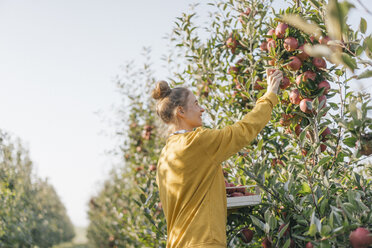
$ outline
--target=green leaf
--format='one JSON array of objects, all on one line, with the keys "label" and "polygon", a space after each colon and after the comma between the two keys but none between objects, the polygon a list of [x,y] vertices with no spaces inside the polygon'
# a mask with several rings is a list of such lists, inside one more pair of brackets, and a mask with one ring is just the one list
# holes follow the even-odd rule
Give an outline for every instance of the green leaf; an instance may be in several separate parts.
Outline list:
[{"label": "green leaf", "polygon": [[330,102],[328,103],[332,108],[334,110],[338,110],[339,109],[339,105],[335,103]]},{"label": "green leaf", "polygon": [[365,34],[367,27],[367,23],[365,19],[363,18],[362,17],[360,21],[359,30],[364,34]]},{"label": "green leaf", "polygon": [[315,236],[316,232],[317,232],[317,228],[315,224],[311,224],[309,230],[308,231],[308,235],[313,236]]},{"label": "green leaf", "polygon": [[333,157],[329,156],[322,158],[319,162],[319,166],[320,166],[327,163],[331,160],[332,160]]},{"label": "green leaf", "polygon": [[323,225],[320,233],[321,233],[322,236],[326,236],[330,234],[332,230],[330,226],[328,225]]},{"label": "green leaf", "polygon": [[348,137],[350,138],[345,138],[343,141],[343,143],[349,147],[354,148],[356,144],[357,138],[355,137]]},{"label": "green leaf", "polygon": [[355,69],[357,69],[357,65],[356,60],[349,55],[345,53],[342,53],[341,56],[341,58],[343,62],[343,64],[353,72],[354,72]]},{"label": "green leaf", "polygon": [[250,214],[250,218],[252,219],[253,224],[254,224],[258,227],[263,231],[265,231],[265,225],[262,221],[255,217],[251,215]]},{"label": "green leaf", "polygon": [[258,143],[257,148],[258,150],[262,150],[263,140],[262,138]]},{"label": "green leaf", "polygon": [[143,194],[141,194],[140,197],[141,202],[144,204],[146,201],[146,196]]},{"label": "green leaf", "polygon": [[300,189],[299,193],[306,194],[311,193],[311,189],[309,185],[305,182],[303,182],[301,186],[301,191]]},{"label": "green leaf", "polygon": [[311,3],[315,8],[319,9],[320,5],[320,2],[315,0],[310,0]]},{"label": "green leaf", "polygon": [[300,16],[301,15],[295,14],[287,14],[283,16],[282,17],[282,21],[306,33],[310,35],[315,35],[313,36],[318,37],[321,35],[321,31],[318,25],[313,23],[310,23]]},{"label": "green leaf", "polygon": [[356,49],[356,53],[355,51],[357,57],[358,56],[359,56],[363,53],[364,49],[362,46],[358,46]]},{"label": "green leaf", "polygon": [[287,223],[280,231],[278,234],[278,239],[279,239],[283,236],[284,232],[288,229],[289,225],[289,223]]},{"label": "green leaf", "polygon": [[357,79],[360,79],[372,77],[372,70],[367,70],[365,71],[358,76]]},{"label": "green leaf", "polygon": [[366,37],[364,41],[365,46],[369,49],[368,50],[372,52],[372,39],[369,35],[369,37]]},{"label": "green leaf", "polygon": [[288,239],[287,240],[284,245],[283,248],[288,248],[290,245],[290,241],[292,240]]}]

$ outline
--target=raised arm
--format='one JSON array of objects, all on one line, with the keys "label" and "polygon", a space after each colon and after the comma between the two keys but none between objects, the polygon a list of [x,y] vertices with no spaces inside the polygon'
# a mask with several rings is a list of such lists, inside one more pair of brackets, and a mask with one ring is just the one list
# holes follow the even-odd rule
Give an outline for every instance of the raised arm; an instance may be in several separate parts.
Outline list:
[{"label": "raised arm", "polygon": [[278,103],[277,94],[280,82],[282,78],[282,74],[279,70],[272,73],[268,71],[268,85],[267,92],[262,97],[258,99],[254,108],[249,113],[244,116],[242,120],[238,121],[232,125],[227,126],[221,129],[203,129],[200,133],[200,144],[208,155],[218,163],[220,163],[236,153],[251,142],[266,125],[270,121],[273,107]]}]

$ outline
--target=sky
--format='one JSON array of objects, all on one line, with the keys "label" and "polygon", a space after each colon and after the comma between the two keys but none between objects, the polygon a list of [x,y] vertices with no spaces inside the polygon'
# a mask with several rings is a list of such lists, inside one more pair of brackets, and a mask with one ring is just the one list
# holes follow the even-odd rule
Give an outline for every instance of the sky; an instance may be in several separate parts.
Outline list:
[{"label": "sky", "polygon": [[[88,220],[86,215],[88,199],[97,192],[112,165],[112,159],[104,153],[115,145],[112,139],[104,133],[111,128],[102,118],[102,114],[108,114],[119,100],[115,90],[114,79],[120,72],[120,66],[131,60],[138,61],[144,46],[151,46],[157,77],[161,79],[169,77],[163,69],[156,67],[156,63],[167,49],[163,36],[170,32],[176,17],[188,10],[188,5],[196,0],[138,0],[134,1],[122,0],[0,0],[0,128],[20,138],[29,150],[37,176],[47,179],[55,188],[75,225],[88,226]],[[354,26],[359,24],[359,16],[365,16],[368,24],[372,24],[372,18],[362,10],[353,12]],[[208,7],[204,6],[202,10],[207,11]],[[370,25],[367,32],[371,32]],[[361,0],[365,3],[369,0]]]}]

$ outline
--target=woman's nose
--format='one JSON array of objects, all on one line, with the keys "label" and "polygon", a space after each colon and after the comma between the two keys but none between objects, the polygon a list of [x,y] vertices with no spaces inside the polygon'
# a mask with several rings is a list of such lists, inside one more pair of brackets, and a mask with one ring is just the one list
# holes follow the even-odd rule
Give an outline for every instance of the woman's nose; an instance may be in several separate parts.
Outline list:
[{"label": "woman's nose", "polygon": [[206,110],[203,108],[201,108],[201,112],[204,112]]}]

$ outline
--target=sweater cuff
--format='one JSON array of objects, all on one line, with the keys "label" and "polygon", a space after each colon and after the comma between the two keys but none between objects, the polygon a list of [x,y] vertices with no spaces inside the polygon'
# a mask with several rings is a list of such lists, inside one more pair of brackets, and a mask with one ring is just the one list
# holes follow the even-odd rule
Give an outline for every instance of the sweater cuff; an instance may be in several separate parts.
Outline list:
[{"label": "sweater cuff", "polygon": [[276,94],[272,92],[267,92],[256,101],[269,100],[270,104],[271,102],[272,108],[277,104],[278,104],[278,98]]}]

